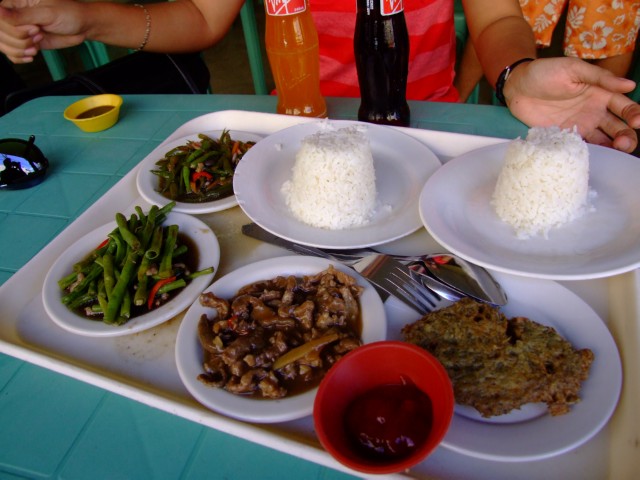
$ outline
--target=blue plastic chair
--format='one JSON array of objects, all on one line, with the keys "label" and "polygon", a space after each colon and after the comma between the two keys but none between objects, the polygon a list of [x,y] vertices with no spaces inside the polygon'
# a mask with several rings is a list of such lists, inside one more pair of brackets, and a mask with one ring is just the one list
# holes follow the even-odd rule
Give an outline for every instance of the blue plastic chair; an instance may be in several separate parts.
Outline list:
[{"label": "blue plastic chair", "polygon": [[262,40],[258,31],[253,0],[246,0],[241,10],[240,15],[248,55],[250,68],[252,75],[254,85],[255,93],[261,95],[269,94],[266,83],[262,54]]},{"label": "blue plastic chair", "polygon": [[[465,45],[468,40],[468,28],[467,28],[465,16],[461,0],[455,0],[454,5],[454,21],[456,36],[456,52],[458,63],[462,57]],[[477,104],[479,100],[479,85],[476,86],[465,103]]]},{"label": "blue plastic chair", "polygon": [[458,58],[460,58],[462,54],[462,50],[464,45],[467,40],[468,36],[468,31],[465,18],[464,11],[462,5],[461,0],[455,0],[454,5],[454,21],[456,36],[456,47]]},{"label": "blue plastic chair", "polygon": [[640,56],[637,55],[634,59],[634,61],[631,67],[629,74],[629,78],[636,82],[636,87],[633,91],[628,94],[630,98],[636,102],[640,102]]},{"label": "blue plastic chair", "polygon": [[[83,44],[72,48],[79,48],[79,53],[83,64],[86,69],[96,68],[109,62],[110,58],[106,47],[103,43],[95,41],[85,41]],[[66,62],[62,52],[58,50],[43,50],[42,53],[52,78],[55,81],[65,78],[68,75]]]}]

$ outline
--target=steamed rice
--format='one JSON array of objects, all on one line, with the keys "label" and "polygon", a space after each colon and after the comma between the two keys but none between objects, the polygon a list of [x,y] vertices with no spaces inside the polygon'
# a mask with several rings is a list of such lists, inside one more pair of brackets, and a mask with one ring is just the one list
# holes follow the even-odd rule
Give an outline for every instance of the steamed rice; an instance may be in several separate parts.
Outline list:
[{"label": "steamed rice", "polygon": [[284,183],[282,189],[287,206],[298,220],[315,227],[336,230],[358,227],[367,224],[374,214],[377,198],[374,163],[368,138],[365,127],[356,125],[335,130],[328,122],[321,130],[303,139],[301,147],[297,153],[292,172],[292,178]]},{"label": "steamed rice", "polygon": [[589,157],[587,145],[574,128],[563,130],[558,127],[536,127],[530,129],[525,140],[519,139],[512,141],[507,150],[504,164],[498,178],[492,198],[492,203],[498,216],[513,227],[520,239],[540,234],[547,238],[549,230],[563,225],[582,216],[589,209]]}]

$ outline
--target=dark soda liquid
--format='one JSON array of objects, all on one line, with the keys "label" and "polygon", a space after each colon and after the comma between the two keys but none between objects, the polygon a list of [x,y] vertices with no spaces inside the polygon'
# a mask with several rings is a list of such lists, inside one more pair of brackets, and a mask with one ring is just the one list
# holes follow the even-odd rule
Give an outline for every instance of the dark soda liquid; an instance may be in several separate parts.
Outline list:
[{"label": "dark soda liquid", "polygon": [[358,0],[357,18],[354,39],[354,49],[361,96],[361,103],[358,114],[359,120],[374,123],[401,126],[408,126],[410,122],[410,111],[406,99],[406,88],[408,72],[409,46],[409,37],[403,12],[385,16],[380,13],[380,0]]}]

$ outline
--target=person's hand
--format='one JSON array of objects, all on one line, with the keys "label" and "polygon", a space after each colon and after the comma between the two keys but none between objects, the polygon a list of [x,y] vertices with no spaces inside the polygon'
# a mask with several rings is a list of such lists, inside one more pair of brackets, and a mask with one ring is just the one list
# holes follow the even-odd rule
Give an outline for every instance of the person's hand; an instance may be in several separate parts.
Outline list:
[{"label": "person's hand", "polygon": [[82,19],[82,4],[73,0],[2,0],[0,7],[0,49],[13,63],[25,63],[33,60],[33,56],[41,49],[59,49],[77,45],[83,42],[85,38]]},{"label": "person's hand", "polygon": [[35,25],[25,25],[19,17],[20,15],[15,8],[22,8],[31,6],[33,1],[37,2],[38,0],[5,0],[0,6],[0,51],[6,55],[12,63],[26,63],[31,62],[39,50],[38,43],[42,38],[39,27]]},{"label": "person's hand", "polygon": [[508,106],[513,115],[529,126],[549,126],[556,125],[562,128],[577,126],[579,133],[590,143],[608,146],[626,152],[632,152],[639,142],[635,130],[640,128],[640,106],[624,94],[634,90],[635,82],[615,76],[607,70],[590,64],[577,58],[560,57],[540,59],[520,65],[512,73],[505,85],[504,91]]}]

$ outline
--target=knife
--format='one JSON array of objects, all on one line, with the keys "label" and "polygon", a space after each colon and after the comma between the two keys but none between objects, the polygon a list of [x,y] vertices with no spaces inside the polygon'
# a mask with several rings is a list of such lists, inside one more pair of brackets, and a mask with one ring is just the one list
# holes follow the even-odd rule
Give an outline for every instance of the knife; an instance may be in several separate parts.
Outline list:
[{"label": "knife", "polygon": [[[507,304],[507,296],[502,288],[485,268],[472,264],[453,254],[433,254],[414,257],[395,257],[402,263],[406,264],[418,275],[420,280],[427,289],[450,301],[456,301],[465,296],[499,307]],[[345,252],[340,250],[335,251],[299,244],[282,238],[265,230],[256,224],[252,223],[242,226],[243,234],[271,244],[276,245],[298,254],[315,256],[332,260],[341,261],[333,257]],[[364,256],[370,254],[379,254],[380,252],[370,248],[357,249]],[[388,298],[389,293],[381,287],[375,286],[384,301]]]},{"label": "knife", "polygon": [[[332,260],[334,259],[327,253],[319,248],[298,244],[282,238],[271,233],[254,223],[250,223],[242,226],[242,234],[288,250],[297,254],[314,256]],[[383,302],[389,297],[390,293],[381,287],[374,285]]]},{"label": "knife", "polygon": [[298,244],[282,238],[271,233],[254,223],[250,223],[242,226],[242,232],[243,234],[270,244],[281,247],[298,254],[309,255],[325,258],[330,258],[329,255],[319,248]]}]

